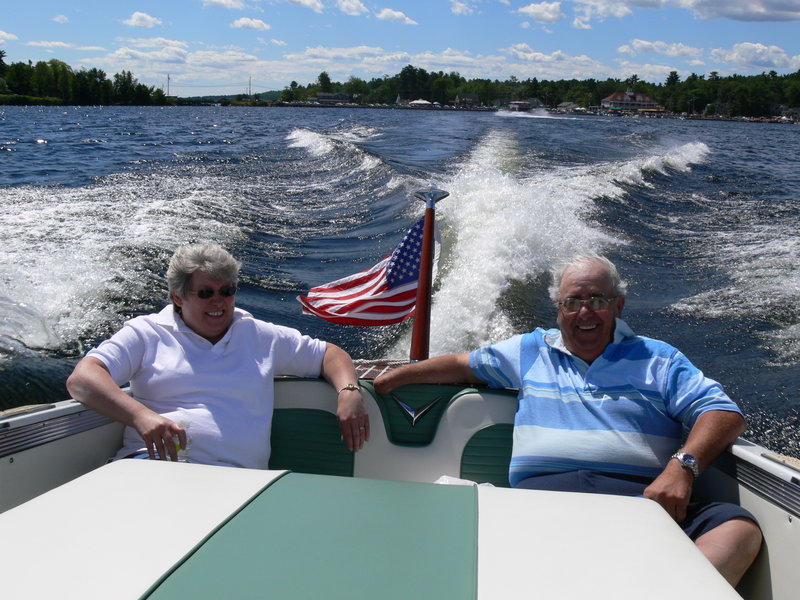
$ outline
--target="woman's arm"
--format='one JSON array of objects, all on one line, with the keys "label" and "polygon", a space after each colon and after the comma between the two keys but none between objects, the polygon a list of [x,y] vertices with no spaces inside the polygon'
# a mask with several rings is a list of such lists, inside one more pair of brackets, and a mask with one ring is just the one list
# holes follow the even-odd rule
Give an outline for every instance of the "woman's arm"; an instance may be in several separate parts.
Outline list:
[{"label": "woman's arm", "polygon": [[349,354],[334,344],[326,343],[326,350],[323,362],[321,375],[338,391],[338,398],[337,415],[343,439],[348,448],[352,451],[360,450],[369,438],[369,417],[363,402],[360,389],[358,387],[358,378],[351,358]]},{"label": "woman's arm", "polygon": [[151,459],[177,460],[176,437],[181,448],[186,446],[186,432],[181,426],[151,410],[121,390],[113,380],[106,366],[98,359],[91,357],[85,357],[78,363],[66,382],[67,388],[72,397],[86,406],[110,418],[136,429],[143,440]]}]

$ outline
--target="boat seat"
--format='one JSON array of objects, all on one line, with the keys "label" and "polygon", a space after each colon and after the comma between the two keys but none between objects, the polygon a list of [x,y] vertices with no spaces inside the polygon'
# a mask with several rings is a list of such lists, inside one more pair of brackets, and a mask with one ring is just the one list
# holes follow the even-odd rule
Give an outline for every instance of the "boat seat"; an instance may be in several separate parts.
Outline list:
[{"label": "boat seat", "polygon": [[512,451],[513,424],[507,423],[498,423],[484,428],[476,432],[465,445],[461,460],[460,478],[482,483],[486,482],[498,487],[510,487],[509,478],[509,468]]},{"label": "boat seat", "polygon": [[508,488],[508,471],[511,454],[513,422],[517,401],[514,391],[499,391],[452,385],[422,386],[404,386],[391,395],[377,395],[370,380],[361,380],[362,394],[370,419],[370,441],[357,453],[349,452],[342,442],[336,416],[337,396],[332,387],[322,380],[277,379],[271,439],[272,444],[269,468],[305,473],[431,482],[444,475]]},{"label": "boat seat", "polygon": [[342,443],[336,415],[324,410],[309,408],[275,408],[273,416],[269,470],[290,470],[294,472],[343,476],[354,476],[354,455]]}]

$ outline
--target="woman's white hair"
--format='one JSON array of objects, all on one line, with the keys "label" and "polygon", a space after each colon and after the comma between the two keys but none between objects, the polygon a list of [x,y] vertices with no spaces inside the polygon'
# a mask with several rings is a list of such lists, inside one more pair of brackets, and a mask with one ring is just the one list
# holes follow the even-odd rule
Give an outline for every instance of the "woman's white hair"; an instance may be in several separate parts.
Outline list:
[{"label": "woman's white hair", "polygon": [[549,288],[549,292],[552,300],[557,301],[561,300],[559,293],[563,277],[566,271],[575,266],[593,262],[601,264],[608,274],[610,280],[614,295],[621,297],[626,296],[627,292],[627,283],[622,280],[614,263],[606,257],[597,253],[591,252],[577,254],[564,263],[558,265],[551,270],[552,279],[552,283]]},{"label": "woman's white hair", "polygon": [[170,295],[175,292],[182,297],[186,297],[190,291],[191,277],[194,272],[200,271],[218,280],[229,282],[236,285],[241,264],[227,251],[217,244],[206,243],[202,244],[190,244],[182,246],[176,249],[170,261],[166,276]]}]

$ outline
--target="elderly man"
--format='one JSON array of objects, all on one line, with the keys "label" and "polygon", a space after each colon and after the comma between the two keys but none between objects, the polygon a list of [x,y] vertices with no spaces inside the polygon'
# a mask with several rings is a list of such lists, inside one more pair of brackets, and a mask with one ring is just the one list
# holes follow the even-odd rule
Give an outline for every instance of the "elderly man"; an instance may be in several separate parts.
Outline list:
[{"label": "elderly man", "polygon": [[705,377],[680,351],[663,342],[635,335],[620,317],[626,300],[626,287],[613,263],[601,255],[587,254],[573,258],[564,268],[555,272],[551,295],[557,307],[559,329],[533,331],[468,353],[443,356],[401,367],[375,379],[375,389],[382,394],[407,383],[485,382],[491,386],[520,389],[509,478],[513,487],[644,496],[661,504],[723,575],[734,587],[758,554],[762,535],[752,515],[735,505],[719,503],[701,505],[690,500],[694,480],[746,427],[740,410],[716,382]]}]

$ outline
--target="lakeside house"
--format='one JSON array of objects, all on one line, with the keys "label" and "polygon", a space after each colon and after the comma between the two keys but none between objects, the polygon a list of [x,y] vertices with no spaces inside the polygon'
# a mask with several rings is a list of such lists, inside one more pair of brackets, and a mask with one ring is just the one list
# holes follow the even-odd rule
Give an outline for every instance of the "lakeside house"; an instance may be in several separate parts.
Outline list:
[{"label": "lakeside house", "polygon": [[500,102],[500,106],[506,106],[511,111],[526,111],[544,107],[544,105],[539,98],[530,98],[526,99]]},{"label": "lakeside house", "polygon": [[659,105],[652,97],[629,89],[625,92],[617,92],[601,100],[601,108],[605,110],[616,111],[643,112],[665,112],[664,106]]},{"label": "lakeside house", "polygon": [[477,94],[467,93],[461,93],[456,96],[454,104],[458,107],[469,108],[481,106],[480,98]]},{"label": "lakeside house", "polygon": [[562,113],[566,113],[585,112],[586,109],[576,103],[567,101],[561,103],[556,107],[556,111]]},{"label": "lakeside house", "polygon": [[333,105],[349,103],[351,99],[349,95],[344,93],[335,93],[319,92],[316,94],[315,101],[323,105]]}]

